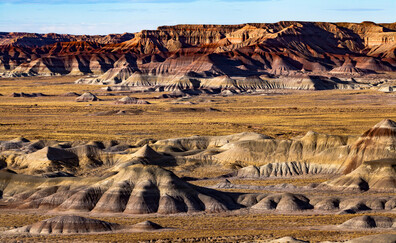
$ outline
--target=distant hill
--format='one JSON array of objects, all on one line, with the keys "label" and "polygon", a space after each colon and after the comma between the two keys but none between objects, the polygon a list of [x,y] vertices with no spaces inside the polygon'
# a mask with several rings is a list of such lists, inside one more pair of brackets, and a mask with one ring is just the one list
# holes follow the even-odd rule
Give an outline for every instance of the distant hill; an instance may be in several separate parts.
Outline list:
[{"label": "distant hill", "polygon": [[[284,21],[270,24],[212,25],[188,25],[162,26],[155,30],[144,30],[138,33],[113,34],[105,36],[71,35],[64,34],[0,33],[0,73],[7,77],[45,75],[85,75],[89,74],[100,75],[110,70],[111,75],[97,79],[95,83],[122,83],[135,73],[141,76],[161,77],[172,76],[194,78],[198,79],[220,77],[226,81],[229,77],[259,77],[263,75],[267,77],[317,75],[327,75],[351,77],[396,71],[396,23],[378,24],[372,22],[352,23],[301,22]],[[149,83],[174,82],[170,81],[159,80],[143,81]],[[123,75],[116,76],[120,70]]]}]

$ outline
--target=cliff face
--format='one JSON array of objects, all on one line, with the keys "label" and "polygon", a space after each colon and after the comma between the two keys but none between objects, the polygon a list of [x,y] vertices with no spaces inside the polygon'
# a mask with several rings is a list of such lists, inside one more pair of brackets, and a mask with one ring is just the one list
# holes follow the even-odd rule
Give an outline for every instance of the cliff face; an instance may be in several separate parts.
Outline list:
[{"label": "cliff face", "polygon": [[[7,76],[52,75],[57,74],[102,74],[109,70],[114,73],[122,67],[131,68],[140,75],[169,76],[173,75],[199,78],[228,77],[245,77],[266,75],[279,76],[293,76],[301,74],[327,74],[330,70],[332,75],[357,76],[370,73],[396,72],[396,31],[395,24],[378,24],[370,22],[359,23],[283,22],[271,24],[211,25],[187,25],[163,26],[155,30],[145,30],[135,34],[125,34],[101,36],[15,33],[0,33],[0,72]],[[119,83],[127,80],[104,80],[100,78],[95,81]]]}]

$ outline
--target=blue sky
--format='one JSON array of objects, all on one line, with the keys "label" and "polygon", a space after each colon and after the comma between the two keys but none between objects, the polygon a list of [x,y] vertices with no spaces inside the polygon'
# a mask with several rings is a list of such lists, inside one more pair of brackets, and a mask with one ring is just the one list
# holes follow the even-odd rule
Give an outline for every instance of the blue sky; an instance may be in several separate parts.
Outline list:
[{"label": "blue sky", "polygon": [[50,32],[78,34],[99,34],[137,32],[143,29],[154,29],[162,25],[189,24],[234,24],[258,22],[270,23],[285,20],[312,21],[345,22],[352,22],[373,21],[379,23],[396,21],[396,0],[244,0],[113,0],[85,0],[33,0],[29,1],[21,0],[0,0],[0,32],[31,32],[46,33]]}]

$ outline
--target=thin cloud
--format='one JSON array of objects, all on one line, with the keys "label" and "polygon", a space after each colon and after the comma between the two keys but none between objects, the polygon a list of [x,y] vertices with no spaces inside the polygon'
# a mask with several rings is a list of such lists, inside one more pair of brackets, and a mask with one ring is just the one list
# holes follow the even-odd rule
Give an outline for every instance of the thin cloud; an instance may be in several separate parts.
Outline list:
[{"label": "thin cloud", "polygon": [[326,9],[332,11],[351,12],[368,12],[383,11],[384,9],[365,8],[338,8],[336,9]]},{"label": "thin cloud", "polygon": [[63,4],[61,5],[76,4],[103,4],[124,3],[173,3],[194,2],[199,0],[162,0],[164,1],[158,0],[85,0],[81,1],[77,0],[28,0],[30,1],[24,0],[0,0],[0,3],[15,4],[37,4],[52,5],[56,5]]},{"label": "thin cloud", "polygon": [[[53,5],[84,4],[107,4],[122,3],[126,4],[131,3],[137,3],[158,4],[181,3],[187,3],[198,2],[202,0],[82,0],[84,1],[76,0],[28,0],[30,1],[24,0],[0,0],[0,4],[38,4],[49,5]],[[275,1],[277,0],[213,0],[219,2],[260,2]]]}]

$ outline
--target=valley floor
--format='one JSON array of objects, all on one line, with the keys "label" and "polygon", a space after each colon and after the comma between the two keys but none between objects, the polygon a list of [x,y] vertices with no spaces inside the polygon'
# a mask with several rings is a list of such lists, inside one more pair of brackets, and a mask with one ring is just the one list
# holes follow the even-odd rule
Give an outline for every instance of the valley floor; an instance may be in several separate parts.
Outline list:
[{"label": "valley floor", "polygon": [[[305,134],[310,130],[328,134],[341,135],[359,135],[383,118],[396,119],[396,93],[383,93],[376,90],[329,90],[325,91],[271,90],[257,94],[234,95],[225,97],[205,95],[185,98],[173,99],[156,98],[161,93],[136,93],[112,92],[101,90],[101,86],[73,84],[77,77],[34,77],[14,79],[0,79],[0,140],[8,140],[21,136],[30,140],[45,139],[65,141],[82,140],[114,140],[133,143],[146,138],[158,139],[182,137],[197,135],[225,135],[242,132],[255,132],[278,138],[290,138]],[[394,233],[394,228],[370,229],[353,229],[336,227],[352,218],[363,215],[387,216],[395,219],[395,210],[382,210],[360,211],[356,214],[338,214],[338,211],[327,211],[309,210],[292,212],[287,214],[270,210],[257,212],[250,208],[246,208],[218,213],[184,213],[169,215],[152,214],[140,215],[81,213],[76,214],[128,226],[148,219],[169,229],[150,232],[134,232],[122,231],[110,233],[92,234],[37,236],[24,234],[12,235],[2,234],[4,231],[30,224],[52,217],[57,213],[37,210],[21,210],[7,209],[7,202],[0,202],[0,241],[78,242],[83,241],[116,242],[157,241],[166,242],[216,241],[220,242],[263,241],[288,236],[312,242],[327,241],[343,241],[361,236],[386,233]],[[285,177],[272,179],[246,179],[234,177],[227,178],[233,185],[246,185],[245,189],[216,189],[224,191],[239,193],[280,193],[289,191],[300,193],[299,188],[314,183],[318,184],[333,178],[334,175],[316,176]],[[197,186],[212,187],[226,180],[220,176],[233,172],[232,168],[212,165],[187,168],[181,166],[167,167],[178,176]],[[88,91],[97,94],[101,101],[76,103],[74,97],[62,96],[69,91],[81,94]],[[377,193],[368,191],[354,195],[342,192],[335,193],[340,197],[349,198],[389,197],[394,197],[396,193]],[[150,101],[150,105],[117,105],[113,102],[126,95]],[[13,92],[42,93],[48,96],[28,98],[11,96]],[[332,192],[324,191],[306,191],[305,194],[321,197],[333,196]],[[298,186],[292,190],[288,187],[269,190],[263,187],[280,184]],[[120,111],[128,111],[121,115],[114,115]]]},{"label": "valley floor", "polygon": [[[260,94],[228,96],[202,96],[174,99],[156,99],[161,93],[138,93],[110,92],[101,90],[102,86],[90,85],[76,85],[72,83],[78,78],[65,76],[66,77],[33,77],[14,79],[0,79],[0,140],[9,140],[21,135],[29,139],[76,140],[120,140],[133,142],[145,138],[161,139],[197,135],[223,135],[241,132],[256,132],[279,138],[288,138],[304,134],[310,130],[328,134],[341,135],[361,134],[365,129],[385,118],[396,119],[396,94],[379,92],[375,90],[336,90],[318,91],[286,90],[269,90]],[[75,98],[62,96],[69,91],[81,94],[89,91],[95,93],[103,101],[76,103]],[[150,102],[150,105],[117,105],[113,103],[125,95],[141,98]],[[13,92],[42,93],[49,96],[27,98],[10,96]]]}]

